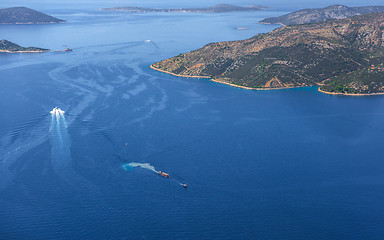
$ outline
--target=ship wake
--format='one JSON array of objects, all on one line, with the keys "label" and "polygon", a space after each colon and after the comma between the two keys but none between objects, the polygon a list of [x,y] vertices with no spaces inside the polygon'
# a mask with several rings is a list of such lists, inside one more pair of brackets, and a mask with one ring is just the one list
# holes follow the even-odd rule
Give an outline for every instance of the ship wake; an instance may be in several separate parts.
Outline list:
[{"label": "ship wake", "polygon": [[128,170],[138,167],[142,168],[147,169],[156,173],[160,173],[154,168],[156,167],[154,167],[148,163],[140,163],[130,162],[132,163],[127,163],[122,165],[123,169]]}]

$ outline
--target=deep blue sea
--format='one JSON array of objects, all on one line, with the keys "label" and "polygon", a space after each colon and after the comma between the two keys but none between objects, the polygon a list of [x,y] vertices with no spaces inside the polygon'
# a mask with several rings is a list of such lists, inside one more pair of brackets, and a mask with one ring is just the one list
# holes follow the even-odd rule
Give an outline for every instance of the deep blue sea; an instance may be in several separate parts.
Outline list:
[{"label": "deep blue sea", "polygon": [[[257,24],[264,17],[281,15],[304,7],[329,5],[333,2],[287,1],[271,0],[272,8],[262,12],[210,14],[179,13],[169,14],[132,14],[97,11],[99,7],[137,5],[141,3],[89,1],[49,3],[45,1],[17,2],[69,21],[64,24],[36,25],[0,25],[0,37],[25,46],[35,46],[58,50],[70,47],[73,52],[34,54],[0,54],[0,240],[26,239],[30,240],[55,239],[261,239],[275,240],[288,239],[317,240],[328,239],[355,240],[384,238],[384,96],[366,97],[348,97],[325,95],[312,88],[266,91],[254,91],[235,88],[202,79],[179,78],[151,70],[148,66],[154,62],[199,48],[210,42],[245,39],[261,32],[267,32],[279,26]],[[178,2],[154,3],[145,0],[144,6],[176,7]],[[259,4],[268,5],[268,1],[239,1],[243,4]],[[50,114],[54,107],[62,109],[65,114]],[[0,7],[14,6],[13,1],[5,0]],[[170,178],[162,178],[155,171],[170,173]],[[343,4],[358,5],[357,1],[344,1]],[[379,5],[381,1],[373,1],[364,5]],[[186,6],[198,6],[198,2],[193,4],[181,1]],[[207,1],[207,6],[221,1]]]}]

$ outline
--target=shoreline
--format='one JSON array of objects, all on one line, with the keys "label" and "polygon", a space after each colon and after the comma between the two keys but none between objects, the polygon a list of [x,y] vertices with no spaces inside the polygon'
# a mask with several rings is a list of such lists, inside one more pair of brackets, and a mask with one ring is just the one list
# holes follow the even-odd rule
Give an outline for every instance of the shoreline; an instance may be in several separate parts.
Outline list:
[{"label": "shoreline", "polygon": [[260,24],[271,25],[279,25],[285,27],[283,26],[288,26],[282,23],[271,23],[259,21],[258,23]]},{"label": "shoreline", "polygon": [[351,96],[373,96],[384,95],[384,91],[383,93],[376,93],[362,94],[358,94],[342,93],[328,92],[320,89],[320,86],[318,89],[319,92],[330,95],[334,95]]},{"label": "shoreline", "polygon": [[262,90],[260,91],[267,90],[278,90],[291,89],[296,88],[309,87],[311,86],[295,86],[289,87],[271,88],[257,88],[249,87],[238,85],[231,83],[226,82],[221,80],[213,79],[209,80],[211,81],[227,85],[234,87],[245,89],[252,90]]},{"label": "shoreline", "polygon": [[29,25],[40,24],[38,25],[43,24],[54,24],[63,23],[67,23],[67,21],[63,20],[64,21],[54,22],[29,22],[21,23],[23,22],[9,23],[0,23],[2,25]]},{"label": "shoreline", "polygon": [[210,79],[210,81],[223,84],[238,88],[246,89],[251,90],[257,90],[259,89],[255,88],[243,86],[238,85],[230,83],[215,79]]},{"label": "shoreline", "polygon": [[[298,88],[309,87],[313,87],[311,86],[303,86],[291,87],[273,88],[257,88],[247,87],[229,83],[222,81],[214,79],[211,79],[211,81],[227,85],[234,87],[246,89],[251,90],[280,90]],[[352,96],[373,96],[384,95],[384,92],[382,93],[361,94],[354,94],[342,93],[338,93],[328,92],[320,89],[320,86],[318,86],[318,91],[325,94],[332,95]]]},{"label": "shoreline", "polygon": [[[169,74],[174,76],[188,78],[197,78],[210,79],[210,81],[222,84],[228,85],[233,87],[245,89],[250,90],[279,90],[297,88],[308,87],[312,87],[310,86],[297,86],[291,87],[271,88],[255,88],[238,85],[220,80],[216,79],[212,79],[211,77],[197,76],[190,76],[177,74],[163,70],[154,67],[151,63],[150,68],[157,71]],[[318,87],[318,91],[325,94],[332,95],[353,96],[373,96],[384,95],[384,92],[382,93],[359,94],[338,93],[323,91],[325,90],[321,90],[319,85],[317,85]]]},{"label": "shoreline", "polygon": [[151,64],[150,67],[151,69],[161,72],[169,74],[175,76],[187,78],[203,78],[208,79],[206,78],[210,78],[212,77],[204,76],[193,76],[183,75],[177,74],[164,70],[159,69],[155,67]]},{"label": "shoreline", "polygon": [[0,50],[0,53],[42,53],[49,52],[52,50],[40,51],[14,51],[4,50]]}]

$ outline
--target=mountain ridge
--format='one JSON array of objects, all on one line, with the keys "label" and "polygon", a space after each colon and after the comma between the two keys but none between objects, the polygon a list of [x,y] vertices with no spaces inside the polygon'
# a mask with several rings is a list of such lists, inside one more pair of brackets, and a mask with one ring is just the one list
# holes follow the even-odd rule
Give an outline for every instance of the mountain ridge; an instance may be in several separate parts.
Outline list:
[{"label": "mountain ridge", "polygon": [[134,7],[126,7],[104,8],[98,10],[107,11],[121,11],[133,13],[157,12],[190,12],[213,13],[222,13],[226,12],[243,11],[260,11],[265,9],[267,7],[261,6],[248,6],[244,7],[228,4],[219,4],[211,7],[199,8],[180,8],[158,9],[154,8]]},{"label": "mountain ridge", "polygon": [[343,19],[358,15],[371,13],[384,12],[384,6],[374,6],[352,7],[347,7],[349,6],[335,4],[324,8],[304,9],[287,14],[277,17],[267,18],[259,22],[262,23],[269,24],[292,25],[311,23],[319,22],[334,19]]},{"label": "mountain ridge", "polygon": [[[333,20],[317,23],[281,27],[265,34],[259,34],[249,39],[236,41],[212,43],[194,51],[155,63],[151,65],[153,69],[184,77],[198,77],[211,78],[215,81],[239,87],[254,89],[274,89],[320,85],[321,90],[328,93],[355,94],[371,94],[384,93],[384,82],[381,77],[384,73],[384,13],[373,13],[340,20]],[[369,73],[370,78],[360,78],[365,72]]]},{"label": "mountain ridge", "polygon": [[48,52],[51,50],[47,49],[34,47],[22,47],[19,45],[14,43],[7,40],[0,40],[0,52],[13,53],[37,53]]},{"label": "mountain ridge", "polygon": [[67,21],[63,20],[48,15],[32,9],[24,7],[13,7],[11,8],[6,8],[0,9],[0,24],[36,24],[59,23],[63,23]]}]

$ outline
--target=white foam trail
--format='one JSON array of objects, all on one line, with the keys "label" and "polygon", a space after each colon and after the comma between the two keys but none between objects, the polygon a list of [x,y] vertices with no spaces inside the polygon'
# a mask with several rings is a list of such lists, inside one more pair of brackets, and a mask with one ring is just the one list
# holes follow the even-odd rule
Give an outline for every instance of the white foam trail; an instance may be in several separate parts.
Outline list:
[{"label": "white foam trail", "polygon": [[63,169],[69,169],[72,161],[70,155],[71,140],[66,126],[66,122],[64,116],[64,111],[56,107],[51,112],[52,119],[51,120],[50,137],[52,145],[52,160],[53,166],[56,171],[60,176]]},{"label": "white foam trail", "polygon": [[57,107],[56,107],[51,111],[50,112],[52,116],[56,116],[57,120],[60,116],[64,116],[65,113],[66,112]]},{"label": "white foam trail", "polygon": [[[158,174],[159,173],[153,166],[148,163],[140,163],[130,162],[132,163],[127,163],[122,165],[123,169],[128,170],[132,168],[139,167],[150,170]],[[170,178],[174,181],[179,185],[184,187],[184,183],[174,178]]]},{"label": "white foam trail", "polygon": [[139,167],[150,170],[156,173],[158,173],[158,171],[152,166],[148,163],[138,163],[132,162],[130,163],[124,164],[123,167],[125,169],[127,169],[127,167],[132,167],[130,168]]},{"label": "white foam trail", "polygon": [[58,108],[56,108],[51,111],[51,120],[50,137],[52,148],[51,164],[56,175],[60,177],[65,183],[82,192],[82,193],[86,192],[91,195],[98,194],[96,189],[94,185],[77,173],[73,168],[73,162],[71,156],[71,140],[67,126],[66,120],[64,114],[65,112]]}]

